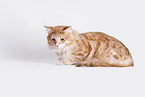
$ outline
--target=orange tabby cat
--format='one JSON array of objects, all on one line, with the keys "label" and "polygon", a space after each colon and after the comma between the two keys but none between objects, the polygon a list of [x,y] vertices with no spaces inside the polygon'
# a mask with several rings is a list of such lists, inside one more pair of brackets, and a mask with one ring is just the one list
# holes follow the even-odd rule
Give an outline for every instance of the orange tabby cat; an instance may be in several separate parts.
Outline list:
[{"label": "orange tabby cat", "polygon": [[48,39],[48,43],[50,48],[56,51],[58,58],[58,65],[76,64],[77,67],[127,67],[135,65],[133,63],[133,61],[131,55],[129,51],[125,46],[124,44],[123,44],[118,40],[112,37],[101,32],[94,32],[82,33],[80,34],[78,33],[74,30],[72,30],[71,26],[60,26],[50,27],[44,26],[47,30],[48,34],[49,32],[47,39]]}]

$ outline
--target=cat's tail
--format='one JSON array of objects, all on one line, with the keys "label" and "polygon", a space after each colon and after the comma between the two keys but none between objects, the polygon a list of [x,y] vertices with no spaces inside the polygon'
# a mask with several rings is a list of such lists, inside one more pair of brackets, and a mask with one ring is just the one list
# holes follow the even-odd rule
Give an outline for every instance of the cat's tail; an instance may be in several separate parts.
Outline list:
[{"label": "cat's tail", "polygon": [[[99,58],[87,58],[81,61],[76,64],[76,67],[128,67],[133,66],[133,63],[129,64],[125,64],[125,62],[124,60],[124,64],[121,64],[117,62],[118,63],[111,63],[103,60]],[[123,62],[122,61],[122,63],[123,63]]]}]

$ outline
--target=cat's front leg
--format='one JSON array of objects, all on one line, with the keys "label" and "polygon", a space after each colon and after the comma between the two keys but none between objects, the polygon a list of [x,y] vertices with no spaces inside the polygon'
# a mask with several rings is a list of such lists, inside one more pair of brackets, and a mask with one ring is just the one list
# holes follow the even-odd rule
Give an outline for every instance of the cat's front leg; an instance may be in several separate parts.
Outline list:
[{"label": "cat's front leg", "polygon": [[58,65],[69,65],[77,63],[77,61],[73,59],[62,59],[64,60],[59,60],[57,64]]}]

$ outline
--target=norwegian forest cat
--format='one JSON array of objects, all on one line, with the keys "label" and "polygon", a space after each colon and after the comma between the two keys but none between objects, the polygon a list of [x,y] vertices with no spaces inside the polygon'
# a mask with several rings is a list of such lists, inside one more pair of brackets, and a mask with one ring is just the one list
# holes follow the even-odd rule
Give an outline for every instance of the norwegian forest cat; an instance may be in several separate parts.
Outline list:
[{"label": "norwegian forest cat", "polygon": [[127,67],[134,66],[133,60],[131,55],[129,51],[125,46],[125,45],[118,40],[112,37],[101,32],[97,32],[79,33],[71,28],[71,26],[57,26],[53,27],[43,26],[47,29],[48,35],[47,39],[48,41],[49,47],[54,50],[57,54],[59,62],[56,64],[61,65],[76,64],[77,67]]}]

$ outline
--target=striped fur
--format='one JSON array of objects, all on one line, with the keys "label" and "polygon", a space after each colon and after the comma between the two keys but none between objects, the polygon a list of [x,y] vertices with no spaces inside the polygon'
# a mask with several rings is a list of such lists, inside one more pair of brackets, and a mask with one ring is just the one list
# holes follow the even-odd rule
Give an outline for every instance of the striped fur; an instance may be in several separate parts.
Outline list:
[{"label": "striped fur", "polygon": [[[70,26],[61,26],[49,27],[45,26],[45,27],[49,33],[47,38],[48,40],[49,47],[54,50],[55,50],[58,56],[58,65],[76,64],[77,67],[127,67],[132,66],[134,65],[133,60],[129,51],[125,46],[125,45],[118,40],[113,37],[112,37],[101,32],[96,32],[80,33],[82,34],[77,33],[74,29],[73,31]],[[64,40],[61,39],[63,38]],[[55,42],[54,40],[55,38]]]}]

